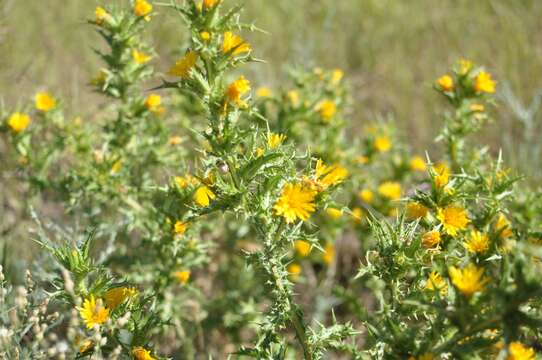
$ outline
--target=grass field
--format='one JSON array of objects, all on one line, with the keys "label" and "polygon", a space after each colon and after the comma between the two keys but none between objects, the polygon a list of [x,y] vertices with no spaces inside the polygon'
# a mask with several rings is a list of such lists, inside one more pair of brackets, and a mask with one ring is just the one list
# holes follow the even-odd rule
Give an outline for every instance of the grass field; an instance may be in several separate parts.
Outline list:
[{"label": "grass field", "polygon": [[[439,125],[435,118],[435,112],[439,104],[431,89],[433,79],[458,58],[464,57],[485,65],[496,74],[501,90],[508,86],[525,107],[542,91],[542,2],[534,0],[470,0],[415,1],[375,0],[332,1],[296,0],[294,6],[291,1],[279,0],[268,1],[248,0],[246,4],[247,17],[256,18],[256,25],[269,33],[252,35],[251,41],[259,46],[256,55],[268,63],[255,65],[254,77],[259,83],[274,85],[291,65],[308,65],[344,69],[353,87],[355,121],[360,125],[382,114],[393,116],[424,151],[431,143],[433,133]],[[92,53],[92,46],[99,46],[99,40],[84,21],[93,14],[94,1],[71,0],[67,2],[58,0],[27,1],[1,0],[0,7],[2,23],[0,49],[0,95],[9,102],[17,101],[21,93],[31,95],[36,89],[47,88],[65,95],[70,107],[84,113],[91,112],[96,100],[83,85],[96,70],[99,64]],[[539,166],[525,166],[523,129],[517,112],[510,111],[508,106],[500,102],[498,122],[484,133],[484,141],[493,144],[504,144],[511,160],[525,171],[540,177]],[[173,58],[172,50],[180,47],[187,35],[177,31],[178,19],[171,16],[153,26],[152,36],[157,46],[159,69],[166,70]],[[530,160],[539,158],[530,153]]]}]

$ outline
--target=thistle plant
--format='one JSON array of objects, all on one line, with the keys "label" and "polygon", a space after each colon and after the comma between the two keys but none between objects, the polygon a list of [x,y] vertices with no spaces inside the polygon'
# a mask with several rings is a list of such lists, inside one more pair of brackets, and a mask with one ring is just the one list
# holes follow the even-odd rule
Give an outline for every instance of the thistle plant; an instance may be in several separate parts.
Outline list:
[{"label": "thistle plant", "polygon": [[[265,359],[535,359],[540,343],[542,284],[539,276],[541,255],[540,194],[522,185],[523,177],[505,166],[506,155],[470,140],[491,122],[497,84],[487,70],[463,59],[433,85],[447,106],[435,153],[413,153],[407,139],[395,125],[392,114],[365,119],[352,112],[348,75],[339,70],[291,68],[287,84],[273,88],[253,86],[248,64],[259,69],[258,48],[246,40],[264,32],[242,18],[242,6],[226,0],[134,1],[121,5],[98,6],[88,23],[104,40],[96,54],[104,64],[87,86],[103,97],[104,104],[91,114],[72,114],[59,94],[39,88],[31,106],[23,104],[0,110],[0,131],[13,156],[6,169],[26,190],[20,224],[1,233],[3,267],[0,276],[0,355],[7,358],[152,359],[246,358]],[[150,24],[168,16],[183,20],[179,30],[187,40],[159,58],[145,35]],[[22,284],[11,249],[29,218],[36,230],[27,235],[42,250],[29,268],[31,273]],[[353,126],[354,120],[364,121],[363,126]]]}]

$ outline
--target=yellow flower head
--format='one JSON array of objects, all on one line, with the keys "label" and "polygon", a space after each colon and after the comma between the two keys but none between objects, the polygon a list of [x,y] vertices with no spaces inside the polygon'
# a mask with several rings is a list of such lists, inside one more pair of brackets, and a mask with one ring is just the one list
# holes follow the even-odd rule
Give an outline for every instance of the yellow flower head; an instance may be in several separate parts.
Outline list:
[{"label": "yellow flower head", "polygon": [[203,0],[203,7],[207,9],[210,9],[214,7],[218,2],[218,0]]},{"label": "yellow flower head", "polygon": [[45,92],[41,92],[35,95],[35,106],[37,110],[44,112],[48,112],[52,110],[56,107],[56,100],[49,94]]},{"label": "yellow flower head", "polygon": [[317,184],[324,189],[342,182],[347,178],[348,174],[348,170],[344,167],[340,165],[333,165],[329,166],[325,165],[321,159],[318,159],[316,165],[315,173],[317,180]]},{"label": "yellow flower head", "polygon": [[113,288],[107,291],[104,296],[105,303],[108,309],[112,310],[125,301],[125,300],[134,296],[137,294],[137,290],[135,288],[123,287],[116,287],[118,288]]},{"label": "yellow flower head", "polygon": [[454,266],[450,266],[448,270],[451,280],[453,284],[461,293],[467,297],[469,297],[478,292],[482,291],[489,280],[483,276],[484,270],[483,268],[479,268],[473,264],[469,264],[463,269],[458,269]]},{"label": "yellow flower head", "polygon": [[471,70],[473,66],[473,62],[469,60],[464,59],[460,59],[459,62],[459,74],[461,75],[465,75]]},{"label": "yellow flower head", "polygon": [[177,220],[174,225],[174,233],[177,235],[182,235],[186,232],[187,228],[187,223]]},{"label": "yellow flower head", "polygon": [[361,221],[363,218],[363,211],[361,208],[357,207],[352,209],[352,217],[355,223],[361,223]]},{"label": "yellow flower head", "polygon": [[474,253],[483,253],[489,249],[489,239],[488,235],[472,229],[468,238],[464,241],[463,245],[469,252]]},{"label": "yellow flower head", "polygon": [[448,167],[445,163],[440,163],[432,167],[433,170],[435,174],[434,180],[435,184],[438,188],[442,188],[448,184],[450,175],[450,171]]},{"label": "yellow flower head", "polygon": [[189,186],[198,184],[198,180],[192,176],[188,174],[184,176],[176,176],[174,179],[175,183],[181,188],[186,188]]},{"label": "yellow flower head", "polygon": [[256,96],[260,98],[266,98],[272,96],[272,93],[270,89],[266,87],[259,87],[256,92]]},{"label": "yellow flower head", "polygon": [[281,145],[286,139],[286,135],[281,134],[269,133],[267,137],[267,143],[269,148],[271,149],[275,149]]},{"label": "yellow flower head", "polygon": [[508,355],[506,360],[536,360],[535,353],[533,348],[527,347],[522,344],[518,342],[510,342],[508,349]]},{"label": "yellow flower head", "polygon": [[412,158],[410,162],[410,169],[414,171],[425,171],[427,170],[427,166],[425,160],[420,156],[416,156]]},{"label": "yellow flower head", "polygon": [[151,352],[143,347],[139,346],[132,348],[132,354],[136,360],[154,360],[156,359],[151,356]]},{"label": "yellow flower head", "polygon": [[445,91],[450,91],[454,89],[454,82],[451,76],[449,75],[445,75],[437,79],[437,84],[439,88]]},{"label": "yellow flower head", "polygon": [[474,87],[475,91],[479,93],[483,92],[488,93],[495,93],[496,86],[496,82],[492,79],[491,74],[488,73],[484,71],[480,71],[477,75],[475,79]]},{"label": "yellow flower head", "polygon": [[434,271],[432,271],[429,275],[427,280],[426,282],[425,289],[428,290],[438,291],[444,296],[447,292],[448,286],[446,282],[438,272]]},{"label": "yellow flower head", "polygon": [[293,281],[296,281],[301,273],[302,269],[301,265],[300,265],[296,263],[291,263],[287,268],[287,270],[291,277]]},{"label": "yellow flower head", "polygon": [[196,190],[194,194],[194,202],[201,207],[205,207],[209,206],[210,202],[216,198],[216,196],[207,186],[203,185]]},{"label": "yellow flower head", "polygon": [[300,97],[299,92],[295,90],[289,90],[287,94],[288,99],[293,106],[295,107],[299,105]]},{"label": "yellow flower head", "polygon": [[110,14],[102,7],[97,6],[95,10],[95,20],[96,24],[101,25],[109,18],[110,18]]},{"label": "yellow flower head", "polygon": [[432,230],[427,232],[422,235],[422,244],[427,248],[432,248],[438,245],[441,241],[441,236],[439,231],[437,230]]},{"label": "yellow flower head", "polygon": [[387,152],[391,149],[392,145],[391,140],[386,136],[378,136],[377,138],[376,136],[374,143],[374,147],[378,152],[383,153]]},{"label": "yellow flower head", "polygon": [[474,103],[470,105],[469,109],[474,112],[484,112],[485,110],[485,106],[481,104],[475,103]]},{"label": "yellow flower head", "polygon": [[325,122],[329,122],[337,112],[337,108],[336,104],[332,101],[328,100],[324,100],[317,105],[316,109],[319,113],[321,117]]},{"label": "yellow flower head", "polygon": [[331,80],[333,85],[337,85],[340,83],[344,76],[344,72],[340,69],[336,69],[332,72],[332,76]]},{"label": "yellow flower head", "polygon": [[181,144],[183,142],[183,138],[179,136],[173,136],[169,138],[168,143],[170,145],[175,146]]},{"label": "yellow flower head", "polygon": [[369,158],[368,157],[364,155],[360,155],[355,158],[356,162],[360,165],[364,165],[368,163],[369,162]]},{"label": "yellow flower head", "polygon": [[441,223],[446,233],[452,236],[456,236],[459,230],[464,230],[470,221],[464,208],[456,206],[448,206],[447,208],[438,208],[437,218]]},{"label": "yellow flower head", "polygon": [[191,50],[186,53],[184,57],[180,59],[169,69],[168,74],[174,76],[180,77],[181,78],[186,79],[190,76],[190,71],[196,63],[198,59],[198,54],[194,51]]},{"label": "yellow flower head", "polygon": [[29,116],[28,115],[23,113],[15,112],[9,118],[7,122],[8,126],[16,133],[19,133],[23,131],[29,126],[30,122],[31,121]]},{"label": "yellow flower head", "polygon": [[138,17],[145,17],[151,13],[153,8],[153,7],[150,3],[145,0],[136,0],[133,9],[134,15]]},{"label": "yellow flower head", "polygon": [[152,59],[152,56],[145,53],[136,49],[133,49],[131,53],[133,59],[135,63],[140,65],[144,64],[148,62]]},{"label": "yellow flower head", "polygon": [[150,94],[145,100],[144,106],[150,111],[155,112],[159,110],[161,103],[161,99],[160,95],[154,94]]},{"label": "yellow flower head", "polygon": [[407,206],[407,216],[412,219],[417,219],[425,217],[427,214],[429,209],[423,205],[417,202],[409,202]]},{"label": "yellow flower head", "polygon": [[358,192],[358,194],[359,198],[364,202],[369,204],[373,201],[374,197],[374,193],[370,190],[366,189],[364,189]]},{"label": "yellow flower head", "polygon": [[206,42],[210,40],[211,38],[211,33],[210,33],[206,31],[202,31],[201,33],[200,31],[200,35],[199,33],[201,39]]},{"label": "yellow flower head", "polygon": [[244,41],[240,36],[236,35],[229,31],[224,33],[223,37],[222,52],[225,54],[230,54],[234,56],[250,52],[251,48],[250,44]]},{"label": "yellow flower head", "polygon": [[283,216],[286,220],[287,223],[291,223],[299,219],[306,221],[315,210],[315,206],[314,202],[317,192],[300,184],[287,183],[283,188],[280,197],[274,206],[275,213],[279,216]]},{"label": "yellow flower head", "polygon": [[231,84],[228,87],[226,91],[226,96],[229,101],[235,103],[239,105],[243,105],[245,103],[241,100],[241,96],[251,90],[250,83],[243,75],[241,77]]},{"label": "yellow flower head", "polygon": [[326,214],[331,218],[334,219],[338,219],[343,216],[343,211],[339,209],[333,208],[327,208],[326,210]]},{"label": "yellow flower head", "polygon": [[510,223],[506,216],[504,214],[500,213],[498,216],[497,221],[495,225],[496,230],[501,233],[500,234],[501,238],[507,238],[512,236],[513,234]]},{"label": "yellow flower head", "polygon": [[185,271],[178,271],[174,272],[174,276],[180,283],[184,285],[188,283],[189,279],[190,279],[191,271],[187,270],[183,270]]},{"label": "yellow flower head", "polygon": [[330,265],[333,261],[335,257],[335,248],[332,243],[327,243],[324,249],[323,260],[327,265]]},{"label": "yellow flower head", "polygon": [[378,191],[381,195],[391,200],[397,200],[401,198],[401,187],[400,183],[396,182],[389,181],[383,183],[379,186]]},{"label": "yellow flower head", "polygon": [[87,352],[93,348],[94,346],[94,345],[93,341],[89,339],[86,339],[79,343],[79,353],[83,354]]},{"label": "yellow flower head", "polygon": [[97,302],[92,294],[90,297],[84,300],[82,307],[78,309],[81,316],[85,323],[87,328],[90,329],[96,325],[100,325],[104,323],[108,320],[109,314],[109,310],[103,306],[101,298]]},{"label": "yellow flower head", "polygon": [[294,247],[296,251],[301,257],[305,257],[309,255],[311,251],[312,247],[310,243],[306,241],[302,240],[298,240],[294,242]]}]

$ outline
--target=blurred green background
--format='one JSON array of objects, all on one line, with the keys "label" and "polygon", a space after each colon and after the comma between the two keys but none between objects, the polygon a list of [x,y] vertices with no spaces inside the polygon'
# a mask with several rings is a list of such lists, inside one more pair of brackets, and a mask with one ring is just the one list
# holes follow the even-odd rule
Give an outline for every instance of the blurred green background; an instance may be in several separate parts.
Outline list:
[{"label": "blurred green background", "polygon": [[[495,113],[497,122],[489,126],[477,139],[489,143],[494,154],[503,148],[506,162],[537,179],[541,179],[540,142],[535,134],[540,131],[539,103],[530,104],[542,90],[542,1],[535,0],[289,0],[246,0],[246,18],[270,34],[255,33],[250,36],[256,55],[268,62],[252,66],[251,80],[257,84],[278,85],[290,65],[317,66],[344,69],[351,84],[354,100],[352,119],[355,127],[382,115],[395,117],[405,136],[419,150],[430,149],[436,131],[440,126],[439,116],[444,104],[431,89],[434,79],[446,71],[455,60],[463,56],[487,67],[499,81],[499,101]],[[92,18],[95,5],[115,3],[119,1],[69,0],[0,0],[0,96],[10,108],[29,99],[37,89],[46,88],[63,97],[72,116],[90,114],[100,101],[85,85],[100,65],[91,48],[101,46],[101,41],[84,19]],[[157,7],[161,14],[152,21],[150,36],[159,56],[155,63],[158,70],[166,70],[183,44],[186,34],[179,18],[166,9]]]}]

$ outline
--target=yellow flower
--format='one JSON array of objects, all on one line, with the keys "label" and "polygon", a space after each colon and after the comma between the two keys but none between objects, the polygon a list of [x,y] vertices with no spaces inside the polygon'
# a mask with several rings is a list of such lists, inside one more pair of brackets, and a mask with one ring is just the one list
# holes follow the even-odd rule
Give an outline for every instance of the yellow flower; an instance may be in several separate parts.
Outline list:
[{"label": "yellow flower", "polygon": [[256,150],[256,157],[258,158],[264,155],[265,151],[263,148],[258,147]]},{"label": "yellow flower", "polygon": [[420,156],[416,156],[412,158],[410,162],[410,169],[414,171],[425,171],[427,170],[427,166],[425,160]]},{"label": "yellow flower", "polygon": [[174,272],[174,276],[180,283],[184,285],[188,283],[189,279],[190,279],[191,271],[187,270],[183,270],[185,271],[178,271]]},{"label": "yellow flower", "polygon": [[333,208],[327,208],[326,210],[326,214],[333,219],[338,219],[343,216],[343,211],[339,209]]},{"label": "yellow flower", "polygon": [[488,235],[475,230],[470,232],[468,239],[464,241],[463,245],[469,252],[474,253],[483,253],[488,250],[489,246],[489,239]]},{"label": "yellow flower", "polygon": [[427,280],[426,282],[425,289],[428,290],[438,291],[444,296],[447,292],[448,286],[446,282],[438,272],[434,271],[432,271],[429,275]]},{"label": "yellow flower", "polygon": [[359,198],[366,203],[370,204],[373,200],[374,198],[374,194],[371,190],[365,189],[364,189],[359,192],[358,193]]},{"label": "yellow flower", "polygon": [[19,133],[23,131],[29,126],[30,122],[31,121],[29,116],[28,115],[23,113],[15,112],[9,118],[7,122],[8,126],[16,133]]},{"label": "yellow flower", "polygon": [[147,350],[143,347],[139,346],[132,348],[132,354],[136,360],[154,360],[156,359],[152,357],[150,351]]},{"label": "yellow flower", "polygon": [[161,103],[161,99],[160,95],[154,94],[150,94],[145,100],[144,106],[150,111],[155,112],[160,108]]},{"label": "yellow flower", "polygon": [[299,264],[295,263],[291,263],[287,268],[287,270],[291,277],[293,281],[296,281],[299,277],[300,273],[301,275],[302,268]]},{"label": "yellow flower", "polygon": [[305,257],[309,255],[311,251],[312,247],[310,243],[306,241],[302,240],[298,240],[294,242],[294,247],[296,251],[301,257]]},{"label": "yellow flower", "polygon": [[96,24],[101,25],[105,22],[104,21],[110,18],[110,14],[102,7],[97,6],[95,10],[95,20]]},{"label": "yellow flower", "polygon": [[134,15],[138,17],[144,17],[151,13],[153,8],[151,4],[145,0],[136,0],[134,5],[133,12],[134,10]]},{"label": "yellow flower", "polygon": [[203,7],[207,9],[213,8],[213,7],[217,4],[218,0],[203,0]]},{"label": "yellow flower", "polygon": [[270,133],[267,137],[267,143],[269,148],[271,149],[275,149],[281,145],[284,141],[286,139],[286,135],[281,134]]},{"label": "yellow flower", "polygon": [[174,225],[174,233],[178,235],[182,235],[186,232],[187,228],[187,223],[185,223],[179,220],[177,220]]},{"label": "yellow flower", "polygon": [[131,53],[133,59],[135,63],[140,65],[144,64],[148,62],[152,59],[152,56],[149,55],[136,49],[133,49]]},{"label": "yellow flower", "polygon": [[295,90],[290,90],[292,91],[288,91],[287,96],[289,100],[292,104],[295,107],[299,105],[300,97],[299,92]]},{"label": "yellow flower", "polygon": [[79,352],[82,354],[86,353],[94,347],[94,345],[93,341],[89,339],[84,339],[79,345]]},{"label": "yellow flower", "polygon": [[333,262],[335,255],[335,249],[333,245],[334,244],[329,243],[325,245],[323,256],[323,261],[328,265],[329,265]]},{"label": "yellow flower", "polygon": [[228,87],[226,91],[226,95],[229,101],[237,104],[241,106],[245,104],[241,99],[241,96],[247,92],[251,89],[249,81],[242,76],[231,84]]},{"label": "yellow flower", "polygon": [[136,295],[138,291],[134,288],[124,287],[117,287],[109,290],[105,293],[104,298],[107,308],[112,310],[122,303],[127,299]]},{"label": "yellow flower", "polygon": [[198,205],[202,207],[206,207],[209,206],[210,202],[216,198],[216,196],[207,186],[203,185],[197,189],[194,195],[194,200]]},{"label": "yellow flower", "polygon": [[103,306],[101,299],[95,300],[94,296],[90,294],[90,297],[84,300],[82,307],[78,309],[81,316],[85,323],[87,328],[90,329],[96,325],[100,325],[104,323],[108,320],[109,314],[109,310]]},{"label": "yellow flower", "polygon": [[490,74],[484,71],[482,71],[476,75],[475,81],[474,88],[476,92],[495,93],[496,83],[492,78]]},{"label": "yellow flower", "polygon": [[506,360],[536,360],[534,349],[529,347],[526,347],[522,344],[518,342],[510,342],[508,349],[508,355]]},{"label": "yellow flower", "polygon": [[472,69],[473,65],[472,61],[464,59],[461,59],[459,62],[459,74],[461,75],[465,75]]},{"label": "yellow flower", "polygon": [[322,118],[325,122],[329,122],[337,112],[337,108],[336,104],[332,101],[328,100],[324,100],[317,105],[316,109],[319,113]]},{"label": "yellow flower", "polygon": [[198,182],[198,180],[192,176],[191,175],[188,175],[184,176],[176,176],[174,179],[175,183],[181,188],[185,188],[191,185],[196,185]]},{"label": "yellow flower", "polygon": [[202,40],[207,42],[208,41],[211,39],[211,35],[210,33],[206,31],[202,31],[201,33],[200,31],[200,37]]},{"label": "yellow flower", "polygon": [[501,233],[500,234],[501,238],[506,238],[512,236],[513,234],[510,224],[509,220],[507,218],[504,214],[500,213],[498,216],[497,221],[495,225],[496,231]]},{"label": "yellow flower", "polygon": [[407,205],[407,216],[412,219],[417,219],[425,217],[427,214],[429,209],[423,205],[419,203],[415,202],[412,202]]},{"label": "yellow flower", "polygon": [[388,181],[383,183],[379,186],[378,191],[381,195],[391,200],[396,200],[400,199],[401,195],[401,187],[400,183]]},{"label": "yellow flower", "polygon": [[391,140],[386,136],[380,136],[376,138],[374,142],[374,147],[378,152],[383,153],[387,152],[391,149],[392,145]]},{"label": "yellow flower", "polygon": [[119,172],[122,168],[122,159],[118,159],[120,160],[115,161],[112,166],[111,168],[111,172],[115,174]]},{"label": "yellow flower", "polygon": [[37,110],[44,112],[48,112],[56,107],[56,100],[49,94],[45,92],[41,92],[35,95],[35,106]]},{"label": "yellow flower", "polygon": [[440,232],[437,230],[432,230],[427,232],[422,235],[422,244],[427,248],[432,248],[439,244],[441,240]]},{"label": "yellow flower", "polygon": [[454,89],[454,82],[451,76],[447,75],[445,75],[437,79],[437,84],[439,87],[441,89],[445,91],[450,91]]},{"label": "yellow flower", "polygon": [[447,208],[438,208],[437,218],[441,223],[446,233],[452,236],[456,236],[459,231],[465,229],[467,225],[470,221],[464,208],[456,206],[448,206]]},{"label": "yellow flower", "polygon": [[224,33],[223,43],[222,46],[222,50],[224,54],[230,54],[234,56],[239,54],[248,53],[251,49],[250,44],[246,42],[239,36],[232,33],[228,31]]},{"label": "yellow flower", "polygon": [[369,158],[368,157],[364,155],[359,155],[361,156],[357,156],[356,159],[355,159],[358,164],[363,165],[367,164],[369,162]]},{"label": "yellow flower", "polygon": [[317,159],[316,168],[315,172],[317,180],[318,185],[325,189],[333,185],[339,184],[347,178],[348,174],[348,170],[344,167],[340,165],[336,165],[326,166],[321,159]]},{"label": "yellow flower", "polygon": [[339,69],[335,69],[332,74],[332,80],[331,80],[333,85],[338,85],[341,81],[344,75],[344,73],[343,71]]},{"label": "yellow flower", "polygon": [[173,136],[168,139],[168,144],[174,146],[181,144],[183,142],[183,138],[179,136]]},{"label": "yellow flower", "polygon": [[198,59],[198,54],[194,51],[188,51],[183,58],[180,59],[169,69],[168,74],[174,76],[180,77],[181,78],[186,79],[190,76],[190,71],[196,63]]},{"label": "yellow flower", "polygon": [[270,89],[266,87],[259,87],[256,92],[256,96],[260,98],[266,98],[272,96],[272,93]]},{"label": "yellow flower", "polygon": [[485,110],[485,109],[484,105],[476,103],[470,105],[469,109],[474,112],[484,112]]},{"label": "yellow flower", "polygon": [[361,223],[361,221],[363,218],[363,211],[361,208],[357,207],[352,209],[352,217],[356,223]]},{"label": "yellow flower", "polygon": [[452,266],[449,267],[449,274],[452,282],[457,289],[465,296],[469,297],[478,292],[482,291],[489,280],[483,276],[484,270],[483,268],[479,268],[473,264],[469,264],[463,269],[457,269],[456,267]]},{"label": "yellow flower", "polygon": [[435,172],[435,176],[434,178],[435,184],[438,188],[442,188],[448,184],[450,175],[450,171],[448,167],[445,163],[440,163],[432,167],[433,171]]},{"label": "yellow flower", "polygon": [[298,184],[287,183],[283,189],[280,197],[274,206],[274,210],[278,216],[282,216],[286,219],[287,223],[291,223],[299,219],[306,221],[315,210],[315,206],[314,202],[316,194],[314,190],[310,189]]}]

